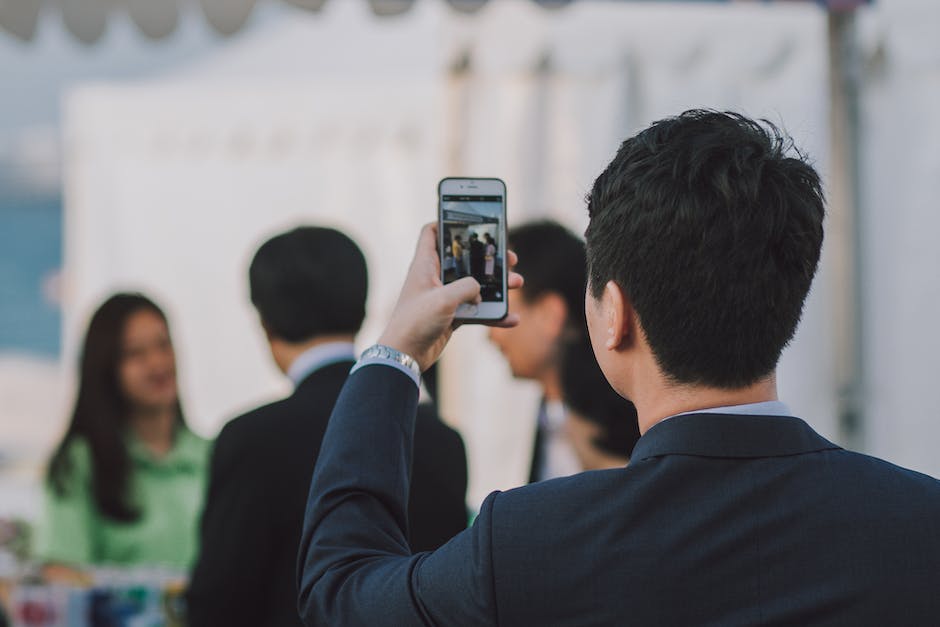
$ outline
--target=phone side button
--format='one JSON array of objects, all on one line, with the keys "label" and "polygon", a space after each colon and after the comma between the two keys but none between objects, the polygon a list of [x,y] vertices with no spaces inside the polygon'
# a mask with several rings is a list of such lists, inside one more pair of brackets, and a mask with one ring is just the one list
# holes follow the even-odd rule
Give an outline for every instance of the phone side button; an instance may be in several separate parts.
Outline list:
[{"label": "phone side button", "polygon": [[478,306],[475,304],[465,303],[460,305],[459,305],[456,311],[456,317],[474,317],[478,312]]}]

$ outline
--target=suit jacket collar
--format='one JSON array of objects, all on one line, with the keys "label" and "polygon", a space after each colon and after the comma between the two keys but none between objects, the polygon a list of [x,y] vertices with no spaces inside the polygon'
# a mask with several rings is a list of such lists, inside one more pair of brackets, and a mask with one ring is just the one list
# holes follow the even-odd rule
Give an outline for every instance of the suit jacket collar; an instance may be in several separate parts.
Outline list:
[{"label": "suit jacket collar", "polygon": [[793,417],[720,414],[686,414],[673,417],[651,427],[638,441],[631,456],[631,461],[666,455],[688,455],[731,458],[751,458],[785,456],[825,450],[836,450],[840,448],[819,435],[801,419]]}]

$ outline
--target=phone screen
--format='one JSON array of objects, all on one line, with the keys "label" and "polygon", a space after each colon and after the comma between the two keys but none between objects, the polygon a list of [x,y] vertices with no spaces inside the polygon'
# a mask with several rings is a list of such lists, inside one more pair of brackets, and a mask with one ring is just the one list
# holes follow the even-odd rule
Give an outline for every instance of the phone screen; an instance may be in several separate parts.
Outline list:
[{"label": "phone screen", "polygon": [[505,249],[503,221],[505,214],[504,195],[442,194],[441,199],[442,233],[442,267],[444,284],[466,276],[473,276],[481,286],[481,295],[483,303],[505,301],[504,271]]}]

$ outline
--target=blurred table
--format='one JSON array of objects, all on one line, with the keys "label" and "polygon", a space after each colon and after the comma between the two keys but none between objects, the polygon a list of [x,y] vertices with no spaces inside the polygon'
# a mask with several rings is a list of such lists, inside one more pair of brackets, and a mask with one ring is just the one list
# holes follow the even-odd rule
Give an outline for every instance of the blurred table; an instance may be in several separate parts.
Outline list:
[{"label": "blurred table", "polygon": [[184,581],[178,578],[171,580],[161,577],[149,581],[138,572],[126,571],[126,578],[116,571],[110,571],[107,578],[96,577],[91,585],[83,586],[52,584],[34,581],[0,580],[0,597],[11,627],[182,627],[184,623]]}]

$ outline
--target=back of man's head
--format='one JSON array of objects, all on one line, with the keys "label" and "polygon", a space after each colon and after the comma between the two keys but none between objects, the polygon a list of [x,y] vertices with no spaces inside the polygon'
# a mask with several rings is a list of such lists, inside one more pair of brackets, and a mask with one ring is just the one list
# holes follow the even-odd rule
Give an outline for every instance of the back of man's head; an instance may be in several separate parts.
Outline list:
[{"label": "back of man's head", "polygon": [[586,279],[586,268],[585,245],[582,239],[558,223],[551,221],[538,221],[523,224],[511,229],[508,234],[509,247],[518,255],[519,261],[514,270],[525,276],[525,284],[521,291],[523,298],[531,302],[548,293],[559,294],[566,305],[569,325],[581,331],[584,327],[584,298]]},{"label": "back of man's head", "polygon": [[632,304],[647,341],[664,375],[675,383],[734,389],[752,384],[773,373],[782,350],[793,337],[817,266],[823,237],[824,199],[818,174],[778,129],[768,122],[759,123],[736,114],[697,110],[660,121],[624,142],[613,161],[597,179],[588,198],[590,224],[586,233],[591,293],[599,298],[609,280],[617,283]]},{"label": "back of man's head", "polygon": [[368,283],[367,269],[363,254],[354,241],[339,231],[328,228],[305,226],[278,235],[265,242],[256,252],[249,269],[250,298],[268,332],[275,337],[291,343],[300,343],[319,336],[356,334],[364,320]]}]

